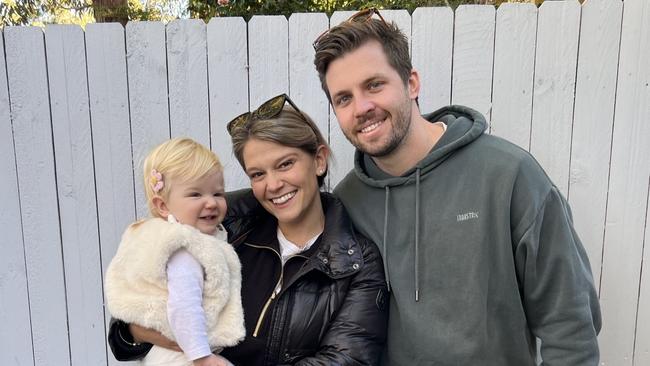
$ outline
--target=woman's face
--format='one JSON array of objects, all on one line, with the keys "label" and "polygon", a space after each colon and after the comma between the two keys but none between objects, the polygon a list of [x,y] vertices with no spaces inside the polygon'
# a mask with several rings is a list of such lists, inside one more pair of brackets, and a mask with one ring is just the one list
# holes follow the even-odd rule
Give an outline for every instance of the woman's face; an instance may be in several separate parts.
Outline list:
[{"label": "woman's face", "polygon": [[317,175],[322,175],[326,167],[328,151],[322,145],[314,156],[298,148],[289,147],[276,143],[253,138],[246,142],[243,151],[243,159],[254,195],[266,210],[277,218],[281,229],[288,227],[298,227],[306,223],[305,221],[322,215]]}]

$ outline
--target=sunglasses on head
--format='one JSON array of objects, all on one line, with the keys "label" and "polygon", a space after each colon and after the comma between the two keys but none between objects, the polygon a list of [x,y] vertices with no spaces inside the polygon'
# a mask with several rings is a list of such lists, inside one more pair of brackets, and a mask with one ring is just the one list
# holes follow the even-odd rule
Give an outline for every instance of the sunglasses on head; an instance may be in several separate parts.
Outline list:
[{"label": "sunglasses on head", "polygon": [[284,108],[285,103],[289,103],[293,107],[296,112],[298,112],[305,122],[307,122],[307,118],[305,116],[287,94],[281,94],[270,99],[263,103],[255,110],[251,112],[246,112],[236,117],[227,124],[227,131],[232,136],[235,129],[246,126],[252,121],[256,120],[271,119],[278,116]]},{"label": "sunglasses on head", "polygon": [[[373,7],[371,8],[365,9],[358,12],[349,17],[344,23],[351,22],[364,23],[370,20],[375,13],[385,25],[389,25],[379,12],[377,8]],[[313,44],[314,49],[316,50],[320,42],[323,38],[325,36],[329,33],[331,29],[327,29],[317,37]]]}]

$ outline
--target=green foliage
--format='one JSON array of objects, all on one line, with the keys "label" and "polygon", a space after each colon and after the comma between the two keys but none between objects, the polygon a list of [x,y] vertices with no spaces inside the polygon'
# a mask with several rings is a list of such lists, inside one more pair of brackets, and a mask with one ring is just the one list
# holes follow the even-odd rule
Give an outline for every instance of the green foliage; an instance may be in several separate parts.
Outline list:
[{"label": "green foliage", "polygon": [[121,5],[119,1],[79,0],[0,0],[0,25],[42,25],[50,23],[63,24],[77,24],[84,25],[90,22],[99,21],[145,20],[156,21],[169,21],[179,16],[188,14],[180,0],[127,0],[126,5]]},{"label": "green foliage", "polygon": [[291,13],[312,12],[323,12],[329,15],[338,10],[356,10],[374,7],[381,9],[405,9],[411,12],[418,7],[433,6],[448,6],[455,7],[461,4],[483,4],[491,1],[481,0],[309,0],[305,1],[295,0],[200,0],[189,0],[188,8],[192,17],[206,19],[217,16],[241,16],[248,20],[254,15],[284,15],[288,17]]},{"label": "green foliage", "polygon": [[91,0],[3,0],[0,4],[0,20],[2,25],[15,25],[38,24],[54,22],[61,23],[74,23],[74,19],[82,19],[86,17],[92,12],[91,5]]},{"label": "green foliage", "polygon": [[84,25],[89,22],[98,21],[119,21],[124,23],[128,20],[142,20],[167,21],[180,17],[202,18],[206,21],[213,17],[230,16],[242,16],[247,20],[256,15],[284,15],[288,17],[293,13],[308,12],[323,12],[329,15],[338,10],[357,10],[373,7],[381,9],[405,9],[412,13],[417,7],[434,6],[448,6],[455,8],[461,4],[485,4],[498,5],[504,2],[533,2],[540,5],[544,0],[187,0],[187,4],[182,0],[129,0],[125,6],[125,1],[115,0],[0,0],[0,25],[24,25],[31,24],[40,25],[48,23],[71,23]]}]

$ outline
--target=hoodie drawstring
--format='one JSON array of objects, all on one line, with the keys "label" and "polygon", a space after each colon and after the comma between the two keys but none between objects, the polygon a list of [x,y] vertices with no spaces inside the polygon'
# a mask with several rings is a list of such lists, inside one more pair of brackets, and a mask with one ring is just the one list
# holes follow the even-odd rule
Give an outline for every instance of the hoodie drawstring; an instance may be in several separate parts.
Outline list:
[{"label": "hoodie drawstring", "polygon": [[416,168],[416,184],[415,207],[415,256],[414,260],[415,280],[415,301],[418,302],[419,300],[419,217],[420,189],[420,168]]},{"label": "hoodie drawstring", "polygon": [[383,252],[384,260],[383,262],[385,275],[385,279],[389,293],[391,290],[387,263],[388,259],[386,237],[387,239],[388,216],[388,212],[389,200],[390,190],[388,185],[385,188],[386,195],[385,193],[385,213],[384,217],[383,240]]},{"label": "hoodie drawstring", "polygon": [[[419,206],[420,202],[419,198],[420,194],[420,179],[421,169],[417,167],[415,178],[416,178],[415,211],[415,227],[414,264],[415,286],[415,301],[419,302],[419,238]],[[387,251],[387,239],[388,215],[390,192],[389,186],[385,186],[385,199],[384,216],[383,239],[383,244],[382,242],[383,249],[385,280],[387,285],[388,291],[391,291],[389,275],[387,262],[389,257]]]}]

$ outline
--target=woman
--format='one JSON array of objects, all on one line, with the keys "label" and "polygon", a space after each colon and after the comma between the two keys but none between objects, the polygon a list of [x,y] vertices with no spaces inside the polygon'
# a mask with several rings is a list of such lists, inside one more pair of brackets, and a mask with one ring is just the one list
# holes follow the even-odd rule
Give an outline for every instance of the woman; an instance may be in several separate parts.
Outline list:
[{"label": "woman", "polygon": [[[236,365],[318,364],[325,365],[377,365],[386,335],[387,314],[387,296],[380,254],[374,244],[355,231],[341,203],[334,196],[318,191],[325,179],[330,151],[325,140],[311,119],[301,112],[286,95],[280,95],[264,103],[256,111],[239,116],[228,124],[235,155],[249,177],[252,189],[231,193],[228,198],[228,215],[224,221],[229,237],[242,263],[242,298],[246,327],[246,339],[237,346],[223,350],[220,354]],[[134,331],[137,340],[153,342],[161,346],[174,347],[172,342],[137,326],[117,322],[112,325],[108,340],[117,359],[125,360],[140,358],[151,346],[146,344],[135,344],[129,330]]]}]

